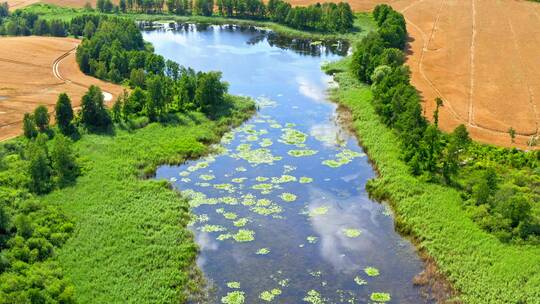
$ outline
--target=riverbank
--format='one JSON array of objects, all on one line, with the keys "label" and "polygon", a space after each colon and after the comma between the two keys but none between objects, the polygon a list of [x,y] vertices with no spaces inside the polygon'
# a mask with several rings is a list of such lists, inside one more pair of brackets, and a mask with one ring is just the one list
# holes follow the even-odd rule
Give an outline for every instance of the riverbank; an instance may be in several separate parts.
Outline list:
[{"label": "riverbank", "polygon": [[520,246],[501,243],[497,238],[482,230],[466,215],[460,193],[452,188],[422,181],[418,178],[411,175],[408,167],[401,158],[400,141],[393,132],[380,121],[371,103],[371,91],[369,87],[360,83],[349,73],[344,64],[336,64],[328,67],[340,86],[333,94],[333,98],[352,112],[352,126],[379,173],[379,177],[368,184],[370,194],[380,200],[388,200],[395,210],[397,226],[401,232],[414,238],[420,250],[426,253],[435,261],[440,273],[444,274],[459,294],[454,300],[458,302],[471,303],[537,303],[540,298],[540,248],[533,246]]},{"label": "riverbank", "polygon": [[253,103],[242,98],[237,100],[229,113],[216,121],[208,120],[204,115],[194,112],[179,116],[179,122],[175,124],[162,124],[154,123],[135,131],[116,129],[113,136],[85,134],[74,146],[80,157],[84,172],[74,186],[59,190],[41,198],[41,203],[59,205],[76,224],[75,233],[57,253],[57,259],[69,280],[73,283],[75,299],[80,303],[115,303],[136,301],[142,303],[160,303],[183,302],[198,296],[203,285],[195,263],[198,250],[191,233],[186,227],[190,219],[189,204],[174,191],[167,182],[141,179],[153,173],[159,164],[179,164],[189,159],[199,157],[211,151],[210,145],[218,141],[223,133],[247,119],[255,112]]}]

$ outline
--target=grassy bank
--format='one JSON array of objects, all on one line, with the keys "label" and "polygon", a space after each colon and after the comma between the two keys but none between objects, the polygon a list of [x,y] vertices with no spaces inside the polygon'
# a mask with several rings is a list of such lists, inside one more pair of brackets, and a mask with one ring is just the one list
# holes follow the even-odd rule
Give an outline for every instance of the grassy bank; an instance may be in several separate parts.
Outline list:
[{"label": "grassy bank", "polygon": [[75,285],[75,301],[82,303],[161,303],[184,302],[192,295],[197,294],[201,286],[195,265],[197,250],[192,234],[186,227],[189,220],[189,208],[187,203],[172,190],[167,182],[141,179],[162,163],[178,163],[208,153],[209,144],[218,140],[223,132],[249,118],[253,111],[253,104],[242,99],[236,103],[233,112],[217,121],[210,121],[203,114],[193,113],[181,116],[181,122],[173,125],[151,124],[132,133],[117,129],[115,135],[85,135],[75,145],[83,164],[83,174],[74,186],[56,191],[40,199],[42,204],[58,204],[76,224],[75,232],[68,242],[57,252],[57,258],[65,272],[65,276]]},{"label": "grassy bank", "polygon": [[[136,20],[153,21],[158,22],[163,21],[205,24],[225,24],[248,25],[262,27],[269,29],[288,37],[325,40],[340,39],[345,39],[354,42],[359,40],[369,32],[377,27],[370,13],[355,13],[354,32],[343,34],[334,34],[315,32],[308,32],[296,29],[270,21],[262,21],[247,19],[228,18],[217,16],[208,17],[206,16],[179,16],[171,14],[151,14],[123,13],[118,15],[112,14],[107,15],[120,16]],[[37,3],[24,8],[24,11],[35,13],[45,20],[57,19],[68,21],[77,16],[88,14],[103,14],[94,11],[90,11],[80,8],[73,8],[63,7],[47,4]]]},{"label": "grassy bank", "polygon": [[341,87],[334,92],[337,101],[352,112],[353,127],[381,176],[369,183],[370,193],[379,199],[388,200],[392,205],[396,213],[396,219],[400,230],[418,240],[418,246],[434,259],[439,269],[452,283],[455,289],[460,293],[459,300],[468,303],[540,303],[540,248],[533,246],[518,246],[501,243],[497,238],[482,230],[465,213],[460,193],[452,188],[422,181],[411,175],[408,167],[401,159],[399,140],[393,132],[380,121],[371,103],[371,92],[369,87],[359,83],[349,73],[341,70],[339,64],[331,67]]}]

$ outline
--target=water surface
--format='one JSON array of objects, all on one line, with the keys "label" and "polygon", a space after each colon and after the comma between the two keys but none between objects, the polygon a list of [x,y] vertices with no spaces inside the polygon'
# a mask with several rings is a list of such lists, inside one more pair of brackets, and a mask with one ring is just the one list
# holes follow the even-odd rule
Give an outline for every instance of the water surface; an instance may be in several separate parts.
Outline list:
[{"label": "water surface", "polygon": [[391,303],[423,303],[419,288],[412,285],[412,278],[422,270],[422,264],[410,243],[395,232],[393,218],[387,207],[369,199],[364,184],[376,175],[354,137],[343,129],[336,120],[336,106],[327,100],[326,92],[333,81],[319,69],[322,62],[338,59],[344,47],[337,43],[327,46],[291,40],[281,40],[257,29],[228,26],[182,26],[175,30],[145,31],[143,37],[154,45],[156,52],[185,66],[204,71],[219,70],[230,85],[230,93],[250,96],[258,100],[260,107],[258,114],[239,128],[224,137],[220,153],[179,166],[161,166],[157,172],[157,178],[170,179],[178,189],[191,198],[192,211],[196,218],[192,226],[201,249],[197,262],[215,289],[213,303],[227,302],[227,295],[243,294],[247,303],[368,303],[375,292],[391,295]]}]

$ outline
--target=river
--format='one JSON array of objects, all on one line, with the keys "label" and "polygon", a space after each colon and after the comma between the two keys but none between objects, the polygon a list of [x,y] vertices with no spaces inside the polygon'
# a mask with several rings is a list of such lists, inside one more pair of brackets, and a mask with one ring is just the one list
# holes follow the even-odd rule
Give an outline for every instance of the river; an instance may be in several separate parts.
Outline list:
[{"label": "river", "polygon": [[412,244],[395,232],[393,216],[389,208],[370,199],[365,189],[365,183],[376,175],[365,154],[355,138],[340,125],[336,111],[336,105],[327,99],[327,89],[333,85],[332,79],[321,71],[320,66],[326,61],[339,59],[349,46],[337,42],[327,45],[283,38],[259,29],[231,26],[206,26],[182,25],[173,30],[143,31],[144,39],[153,44],[157,53],[184,66],[204,71],[215,70],[223,72],[223,78],[230,84],[229,93],[248,96],[257,100],[260,108],[256,116],[225,136],[216,154],[178,166],[160,166],[155,178],[170,180],[176,188],[191,198],[192,212],[196,218],[191,226],[201,250],[197,263],[212,286],[215,303],[236,303],[243,298],[245,303],[371,303],[376,301],[392,303],[424,303],[420,288],[413,285],[413,277],[423,270],[423,265]]}]

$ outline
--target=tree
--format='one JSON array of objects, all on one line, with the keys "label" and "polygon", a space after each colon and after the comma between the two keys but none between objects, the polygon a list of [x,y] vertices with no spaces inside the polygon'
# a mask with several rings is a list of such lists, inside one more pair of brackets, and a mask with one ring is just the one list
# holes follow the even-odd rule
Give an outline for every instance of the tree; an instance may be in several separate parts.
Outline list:
[{"label": "tree", "polygon": [[511,139],[511,142],[514,143],[515,141],[516,133],[515,129],[512,128],[514,127],[510,127],[508,130],[509,135]]},{"label": "tree", "polygon": [[52,187],[51,179],[52,173],[49,163],[47,147],[47,135],[43,134],[40,134],[35,141],[29,142],[27,149],[27,155],[29,162],[28,171],[29,169],[30,183],[29,188],[33,193],[42,194],[49,192]]},{"label": "tree", "polygon": [[202,112],[208,114],[216,114],[212,112],[215,108],[215,107],[222,103],[224,99],[224,95],[227,91],[227,87],[228,87],[226,83],[221,82],[221,72],[209,72],[200,74],[197,80],[197,87],[195,93],[195,103]]},{"label": "tree", "polygon": [[34,112],[34,117],[35,123],[40,132],[43,132],[49,128],[49,123],[50,119],[48,111],[46,107],[42,105],[41,105],[37,107],[36,108]]},{"label": "tree", "polygon": [[7,17],[9,16],[9,6],[8,2],[4,2],[0,4],[0,18]]},{"label": "tree", "polygon": [[437,97],[435,100],[436,106],[436,108],[433,115],[434,125],[438,127],[439,119],[439,109],[442,105],[443,107],[443,101],[441,98]]},{"label": "tree", "polygon": [[83,30],[83,36],[86,38],[92,38],[96,30],[96,26],[91,20],[87,22],[86,23]]},{"label": "tree", "polygon": [[58,98],[55,108],[56,116],[56,121],[59,128],[62,134],[67,135],[71,134],[73,126],[72,125],[72,121],[74,117],[73,111],[70,99],[66,93],[61,93]]},{"label": "tree", "polygon": [[127,9],[126,0],[120,0],[119,4],[119,8],[122,13],[126,13]]},{"label": "tree", "polygon": [[36,137],[38,133],[36,128],[35,121],[32,115],[28,113],[24,113],[23,124],[23,128],[24,136],[29,139],[32,139]]},{"label": "tree", "polygon": [[70,140],[66,137],[60,134],[56,135],[53,141],[51,155],[52,166],[56,180],[57,185],[60,187],[64,187],[74,182],[79,172],[79,169],[76,163],[74,154],[72,148],[72,144]]},{"label": "tree", "polygon": [[104,101],[103,94],[100,88],[92,85],[87,92],[82,98],[81,103],[81,123],[90,130],[103,130],[109,127],[111,123],[111,119],[109,114],[104,105]]},{"label": "tree", "polygon": [[132,87],[138,87],[143,88],[145,87],[146,77],[145,73],[143,69],[139,68],[140,69],[132,69],[130,73],[130,83]]}]

